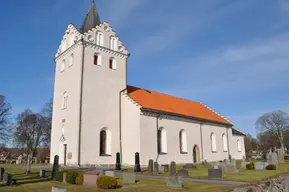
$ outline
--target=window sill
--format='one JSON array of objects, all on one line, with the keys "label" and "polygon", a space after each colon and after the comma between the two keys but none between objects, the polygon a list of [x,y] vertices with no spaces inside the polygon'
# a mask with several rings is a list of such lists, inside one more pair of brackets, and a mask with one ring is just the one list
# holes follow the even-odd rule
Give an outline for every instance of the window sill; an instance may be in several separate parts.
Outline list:
[{"label": "window sill", "polygon": [[108,157],[112,155],[106,154],[102,154],[98,156],[103,156],[106,157],[104,156]]},{"label": "window sill", "polygon": [[228,152],[228,150],[224,150],[223,152]]},{"label": "window sill", "polygon": [[212,151],[212,153],[217,153],[217,151]]},{"label": "window sill", "polygon": [[167,155],[167,153],[161,152],[157,154],[161,155]]},{"label": "window sill", "polygon": [[188,152],[182,152],[179,154],[188,154]]}]

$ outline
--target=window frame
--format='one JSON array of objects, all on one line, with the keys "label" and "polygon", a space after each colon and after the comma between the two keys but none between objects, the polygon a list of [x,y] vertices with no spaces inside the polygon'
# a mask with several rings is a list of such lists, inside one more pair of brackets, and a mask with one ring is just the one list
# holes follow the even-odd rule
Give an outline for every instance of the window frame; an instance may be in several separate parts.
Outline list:
[{"label": "window frame", "polygon": [[212,132],[210,136],[211,148],[212,153],[217,153],[217,152],[216,137],[214,132]]},{"label": "window frame", "polygon": [[188,153],[187,146],[187,135],[185,130],[181,130],[179,133],[179,137],[180,153],[182,154],[186,154]]}]

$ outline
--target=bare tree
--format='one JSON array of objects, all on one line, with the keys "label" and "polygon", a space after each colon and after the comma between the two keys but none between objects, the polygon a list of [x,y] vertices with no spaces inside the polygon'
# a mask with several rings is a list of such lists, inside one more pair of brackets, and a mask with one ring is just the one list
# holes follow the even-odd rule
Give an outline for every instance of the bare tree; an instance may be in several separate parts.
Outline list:
[{"label": "bare tree", "polygon": [[268,132],[270,133],[277,138],[279,142],[282,149],[284,150],[284,135],[288,129],[289,127],[289,115],[285,112],[280,110],[276,110],[278,111],[275,111],[263,114],[256,122],[256,129],[262,133]]},{"label": "bare tree", "polygon": [[45,122],[46,120],[39,114],[34,114],[31,110],[27,109],[26,110],[18,115],[16,119],[16,123],[14,133],[14,142],[16,146],[25,149],[26,154],[31,154],[34,156],[36,155],[37,149],[41,144],[44,140]]},{"label": "bare tree", "polygon": [[0,95],[0,140],[4,140],[7,139],[8,135],[8,123],[11,110],[11,106],[8,102],[7,104],[5,97],[2,95]]},{"label": "bare tree", "polygon": [[46,103],[41,112],[41,114],[44,119],[44,129],[43,136],[44,136],[43,140],[43,144],[45,147],[49,147],[50,145],[51,134],[52,120],[52,111],[53,103],[53,99],[50,100],[50,101]]}]

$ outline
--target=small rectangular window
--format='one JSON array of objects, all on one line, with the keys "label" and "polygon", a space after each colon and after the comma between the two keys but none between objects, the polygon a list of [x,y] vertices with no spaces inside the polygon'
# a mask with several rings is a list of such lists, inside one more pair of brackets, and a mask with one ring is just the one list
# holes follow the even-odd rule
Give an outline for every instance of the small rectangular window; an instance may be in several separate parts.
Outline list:
[{"label": "small rectangular window", "polygon": [[109,68],[112,69],[113,67],[113,60],[111,58],[109,61]]},{"label": "small rectangular window", "polygon": [[94,57],[94,65],[98,65],[98,56],[96,54]]}]

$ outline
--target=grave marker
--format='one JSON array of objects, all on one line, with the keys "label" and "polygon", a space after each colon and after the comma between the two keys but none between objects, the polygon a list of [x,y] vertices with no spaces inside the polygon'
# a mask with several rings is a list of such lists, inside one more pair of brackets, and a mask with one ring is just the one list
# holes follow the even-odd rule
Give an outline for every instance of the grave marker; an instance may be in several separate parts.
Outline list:
[{"label": "grave marker", "polygon": [[135,173],[133,173],[123,172],[123,180],[128,183],[133,183],[133,185],[136,181],[135,177],[136,177]]},{"label": "grave marker", "polygon": [[154,160],[150,159],[148,165],[148,173],[152,175],[153,175],[153,161]]},{"label": "grave marker", "polygon": [[159,173],[163,173],[165,170],[164,166],[160,166],[160,164],[158,168],[159,172]]},{"label": "grave marker", "polygon": [[175,176],[169,176],[171,177],[167,177],[166,182],[168,187],[171,188],[181,188],[183,187],[183,183],[182,182],[181,177],[177,176],[179,177]]},{"label": "grave marker", "polygon": [[179,171],[178,169],[178,176],[184,177],[188,177],[189,175],[188,170],[184,169],[180,169]]},{"label": "grave marker", "polygon": [[59,163],[59,156],[57,155],[55,155],[54,160],[52,172],[51,174],[53,174],[51,176],[53,180],[56,179],[57,173],[58,175]]},{"label": "grave marker", "polygon": [[269,164],[266,162],[256,162],[254,166],[255,168],[255,170],[262,170],[266,169],[266,168]]},{"label": "grave marker", "polygon": [[115,172],[113,171],[105,171],[105,174],[106,176],[115,177]]},{"label": "grave marker", "polygon": [[118,170],[121,170],[120,158],[120,154],[118,151],[116,154],[116,168],[114,169]]},{"label": "grave marker", "polygon": [[170,176],[176,176],[176,164],[173,160],[170,165]]},{"label": "grave marker", "polygon": [[52,188],[51,192],[67,192],[67,189],[62,187],[52,186]]},{"label": "grave marker", "polygon": [[31,155],[28,155],[26,169],[26,174],[30,174],[31,172]]},{"label": "grave marker", "polygon": [[139,154],[137,151],[135,154],[135,165],[134,172],[141,172],[140,163],[140,159]]},{"label": "grave marker", "polygon": [[158,162],[154,162],[154,174],[156,175],[160,174],[159,173],[158,167],[159,168]]},{"label": "grave marker", "polygon": [[4,181],[3,180],[4,175],[5,171],[5,170],[2,166],[0,169],[0,182]]},{"label": "grave marker", "polygon": [[223,178],[223,171],[220,169],[208,169],[208,178]]},{"label": "grave marker", "polygon": [[191,163],[187,163],[189,164],[186,164],[182,167],[186,169],[192,168],[196,168],[196,165]]}]

